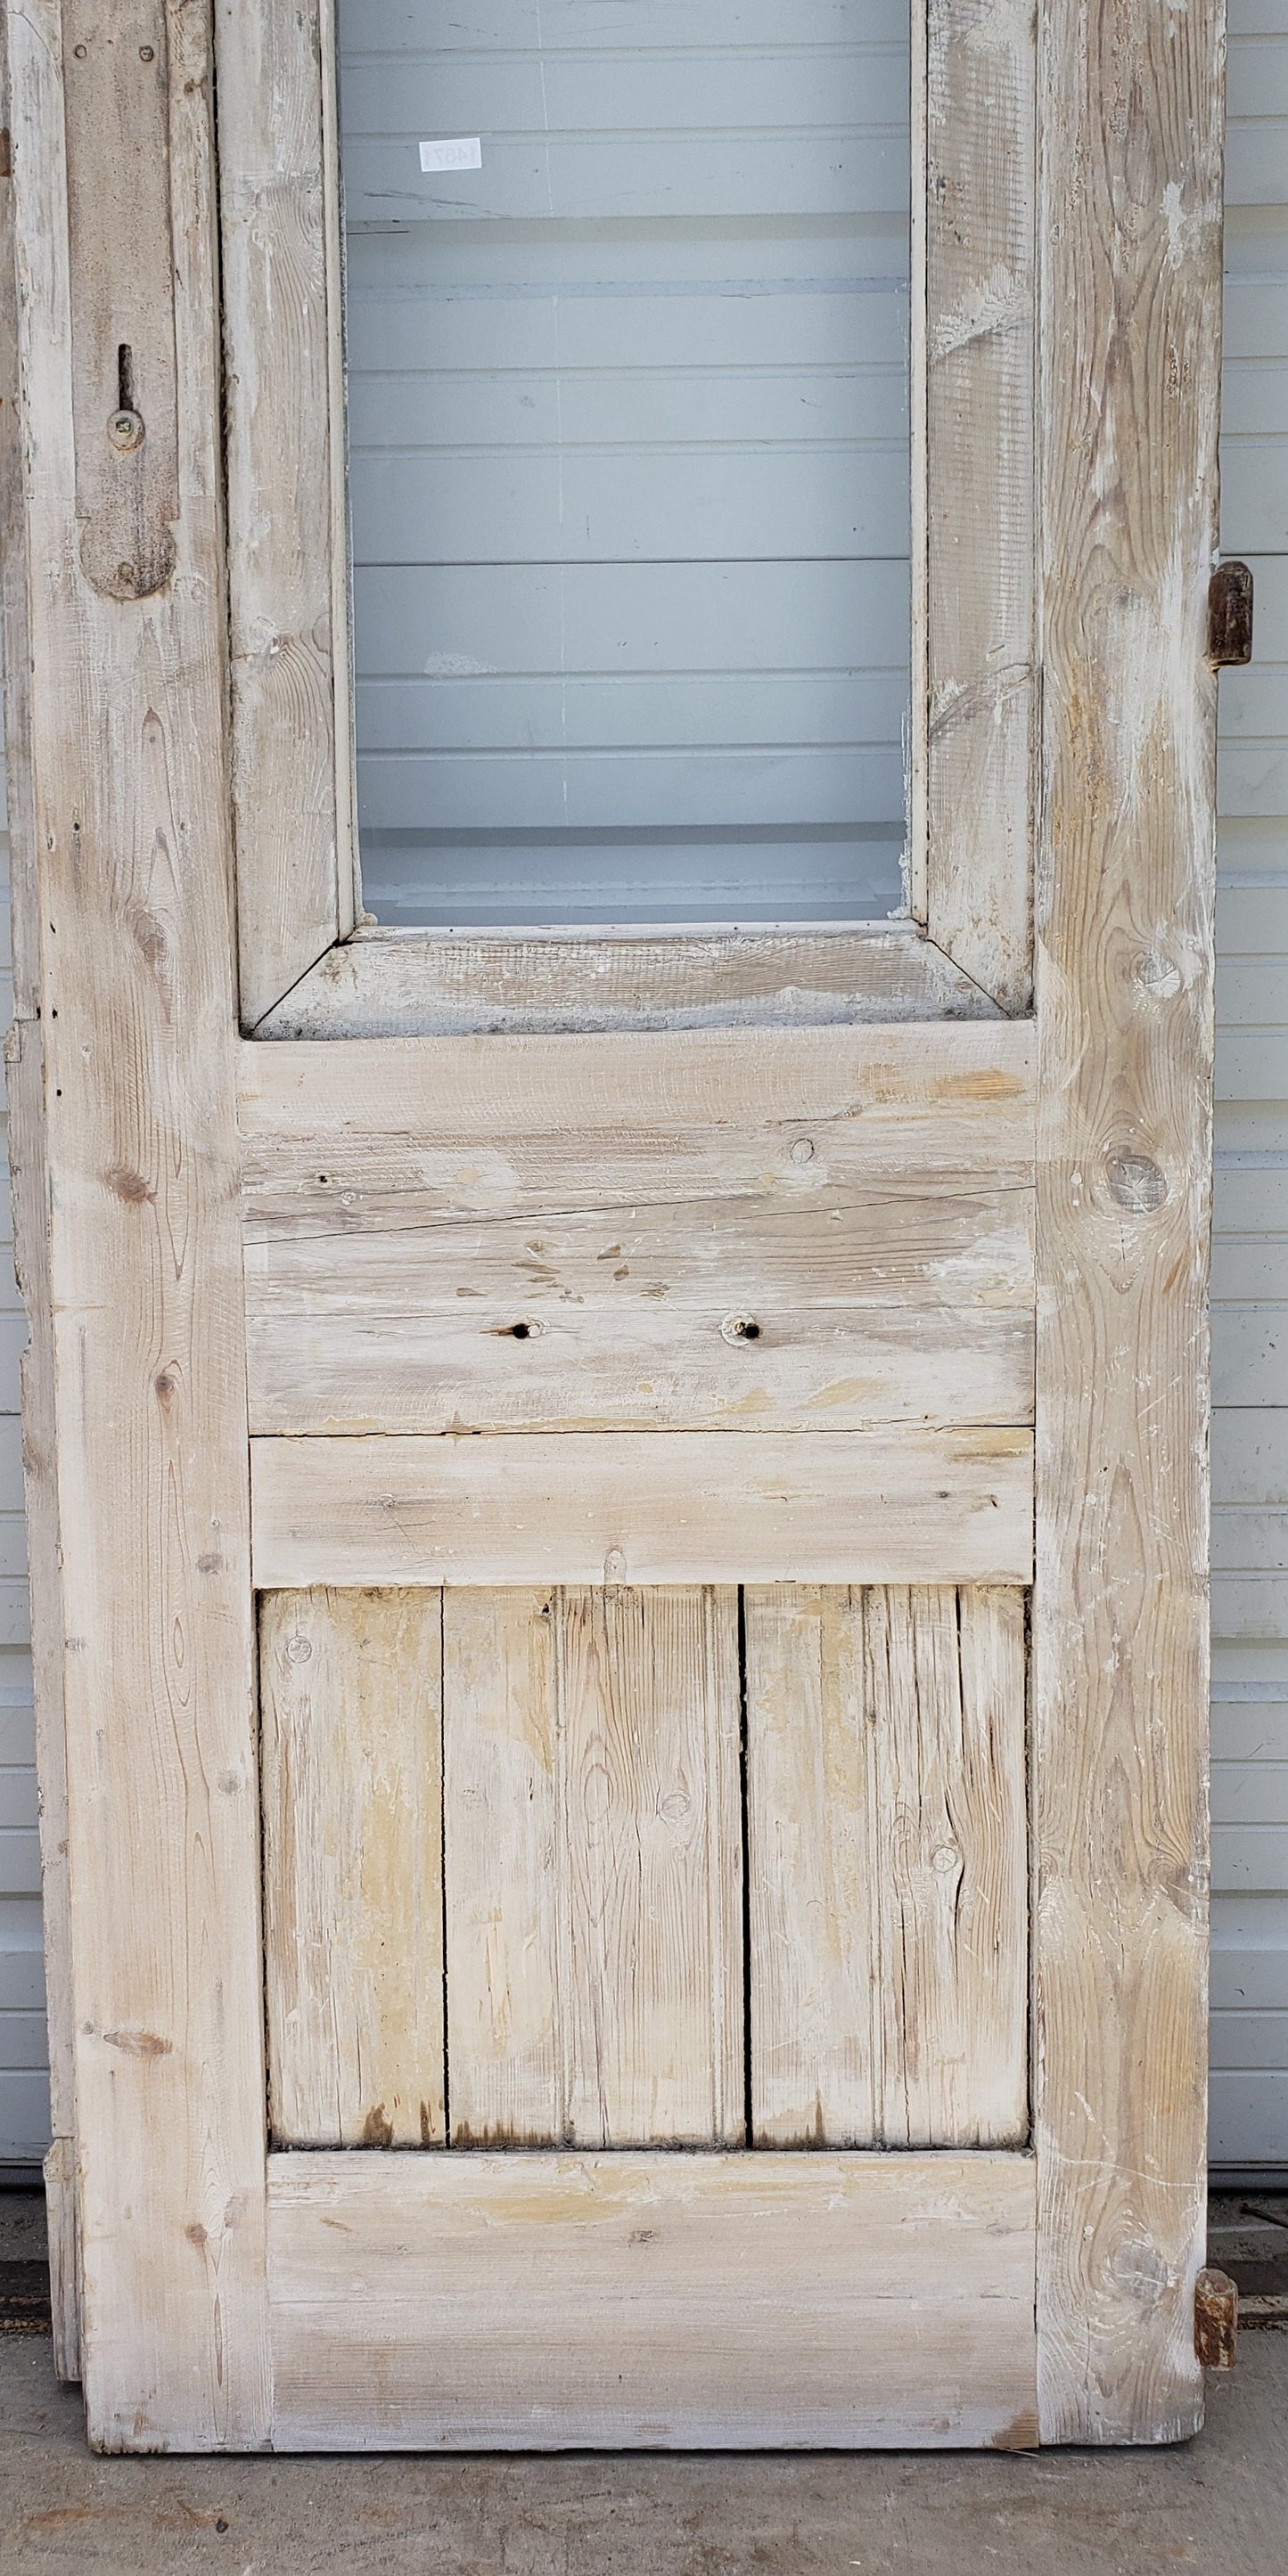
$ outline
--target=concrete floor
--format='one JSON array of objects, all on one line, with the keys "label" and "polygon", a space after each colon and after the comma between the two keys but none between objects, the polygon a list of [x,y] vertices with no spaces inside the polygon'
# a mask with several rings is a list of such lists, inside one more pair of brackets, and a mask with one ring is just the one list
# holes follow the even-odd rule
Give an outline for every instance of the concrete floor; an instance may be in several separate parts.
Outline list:
[{"label": "concrete floor", "polygon": [[[423,2458],[100,2461],[85,2450],[78,2393],[57,2388],[44,2334],[0,2335],[0,2568],[9,2576],[190,2576],[509,2576],[911,2576],[1137,2576],[1191,2568],[1224,2576],[1288,2576],[1288,2331],[1245,2332],[1235,2373],[1210,2381],[1207,2429],[1187,2448],[1155,2453],[1053,2453],[1040,2456],[794,2456],[451,2461]],[[11,2208],[4,2252],[27,2255],[39,2241],[39,2216]]]}]

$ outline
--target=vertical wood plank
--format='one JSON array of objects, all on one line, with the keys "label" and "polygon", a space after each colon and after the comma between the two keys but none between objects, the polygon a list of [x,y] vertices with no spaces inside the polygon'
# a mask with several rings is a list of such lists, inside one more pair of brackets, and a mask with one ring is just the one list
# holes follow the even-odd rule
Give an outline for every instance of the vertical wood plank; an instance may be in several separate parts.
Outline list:
[{"label": "vertical wood plank", "polygon": [[914,678],[914,818],[923,818],[926,924],[931,938],[1009,1012],[1023,1012],[1030,1000],[1036,696],[1035,429],[1035,155],[1036,15],[994,0],[930,0],[926,32],[924,397],[924,570],[917,557],[916,593],[924,608],[923,644]]},{"label": "vertical wood plank", "polygon": [[741,2144],[744,2132],[739,1705],[736,1596],[728,1590],[593,1590],[445,1596],[445,1738],[449,2052],[453,2143]]},{"label": "vertical wood plank", "polygon": [[736,1595],[731,1589],[598,1589],[562,1593],[558,1631],[562,1857],[566,1894],[561,2024],[567,2133],[579,2145],[743,2143],[744,2131],[740,1717]]},{"label": "vertical wood plank", "polygon": [[758,2141],[780,2145],[973,2145],[1022,2143],[1027,2128],[1027,1868],[1024,1596],[1017,1590],[761,1591],[747,1595],[748,1800],[753,2121]]},{"label": "vertical wood plank", "polygon": [[1026,1817],[1024,1597],[1017,1589],[869,1591],[865,1604],[864,1706],[871,1713],[879,1842],[875,1999],[880,2069],[879,2133],[886,2146],[1017,2144],[1026,2135],[1028,2110],[1028,1841]]},{"label": "vertical wood plank", "polygon": [[56,2369],[62,2379],[80,2377],[77,2231],[74,2011],[63,1617],[57,1477],[54,1338],[50,1290],[49,1199],[45,1149],[43,1055],[40,1023],[20,1018],[5,1037],[5,1067],[16,1274],[28,1321],[29,1339],[21,1361],[23,1469],[40,1824],[42,1910],[52,2142],[46,2173]]},{"label": "vertical wood plank", "polygon": [[433,1593],[319,1590],[263,1596],[260,1635],[270,2127],[278,2145],[379,2147],[442,2144],[446,2137],[443,1982],[441,1596]]},{"label": "vertical wood plank", "polygon": [[175,293],[179,432],[178,570],[168,587],[143,603],[99,598],[81,571],[73,447],[61,27],[57,0],[31,0],[10,19],[15,217],[18,242],[33,669],[31,735],[40,907],[59,1529],[62,1561],[77,2094],[83,2229],[83,2360],[90,2436],[100,2448],[254,2447],[270,2429],[263,2242],[266,2179],[257,1811],[227,808],[214,185],[208,11],[168,6],[173,234],[130,256],[138,299]]},{"label": "vertical wood plank", "polygon": [[[45,2164],[55,2370],[64,2382],[80,2378],[79,2231],[62,1607],[55,1446],[54,1352],[50,1282],[37,879],[31,750],[29,575],[21,446],[17,284],[11,187],[0,184],[0,615],[3,621],[6,807],[9,828],[14,1025],[5,1039],[5,1068],[16,1275],[30,1335],[21,1363],[24,1487],[38,1780],[40,1785],[41,1885],[52,2143]],[[0,1],[0,129],[10,131],[8,8]]]},{"label": "vertical wood plank", "polygon": [[275,0],[216,0],[218,99],[227,365],[229,598],[231,622],[232,748],[242,1023],[250,1029],[353,923],[348,724],[346,564],[333,480],[343,473],[342,393],[332,378],[335,209],[324,166],[322,0],[284,8]]},{"label": "vertical wood plank", "polygon": [[745,1594],[747,1698],[747,1810],[753,2135],[758,2146],[869,2145],[879,2136],[873,1998],[877,1964],[876,1895],[880,1848],[874,1804],[874,1732],[863,1693],[861,1596],[835,1587],[761,1587]]},{"label": "vertical wood plank", "polygon": [[451,2072],[451,2135],[454,2146],[543,2145],[561,2140],[565,2129],[558,2024],[557,1750],[555,1628],[558,1596],[525,1590],[451,1589],[443,1595],[444,1776],[448,2038]]},{"label": "vertical wood plank", "polygon": [[1040,2392],[1045,2442],[1183,2439],[1202,2416],[1193,2309],[1204,2223],[1207,1624],[1207,1355],[1215,679],[1204,663],[1207,589],[1216,536],[1224,15],[1220,0],[1162,13],[1147,0],[1049,0],[1044,44],[1041,381],[1045,662],[1037,994],[1040,1051],[1037,1574],[1033,1607]]}]

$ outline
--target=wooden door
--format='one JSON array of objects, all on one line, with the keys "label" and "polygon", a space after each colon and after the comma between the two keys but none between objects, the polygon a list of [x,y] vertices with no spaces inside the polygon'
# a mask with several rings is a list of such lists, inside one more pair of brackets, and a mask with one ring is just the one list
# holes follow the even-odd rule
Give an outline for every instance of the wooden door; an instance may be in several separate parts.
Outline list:
[{"label": "wooden door", "polygon": [[66,1875],[48,1891],[66,2079],[50,2182],[63,2259],[59,2346],[103,2448],[992,2444],[1176,2439],[1200,2420],[1193,2300],[1203,2218],[1206,1265],[1214,696],[1206,617],[1214,538],[1221,81],[1219,12],[1042,8],[1042,30],[963,0],[916,18],[913,846],[907,919],[748,937],[387,937],[354,915],[331,14],[277,0],[32,0],[8,25],[25,554],[9,549],[6,647],[24,865],[10,1077],[32,1349],[27,1426],[46,1799],[66,1803]]}]

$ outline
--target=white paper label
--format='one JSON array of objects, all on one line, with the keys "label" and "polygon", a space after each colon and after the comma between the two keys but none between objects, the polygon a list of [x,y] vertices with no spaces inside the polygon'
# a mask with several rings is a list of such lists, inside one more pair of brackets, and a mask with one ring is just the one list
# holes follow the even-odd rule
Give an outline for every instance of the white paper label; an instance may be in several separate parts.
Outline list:
[{"label": "white paper label", "polygon": [[481,139],[477,138],[456,139],[421,141],[419,146],[420,166],[423,173],[482,169]]}]

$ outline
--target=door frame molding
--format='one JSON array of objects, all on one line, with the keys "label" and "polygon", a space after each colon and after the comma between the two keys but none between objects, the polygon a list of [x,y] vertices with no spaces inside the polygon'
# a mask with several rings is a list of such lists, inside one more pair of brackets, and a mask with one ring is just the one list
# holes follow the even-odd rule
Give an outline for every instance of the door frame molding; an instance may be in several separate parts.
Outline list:
[{"label": "door frame molding", "polygon": [[[473,939],[383,931],[361,912],[355,823],[334,0],[216,0],[219,153],[227,391],[231,724],[242,1030],[260,1037],[372,1033],[350,986],[381,990],[382,1034],[434,1034],[449,985],[456,1028],[496,1028],[501,984],[513,1014],[549,1006],[549,957],[530,935]],[[831,964],[817,977],[839,1019],[899,1016],[872,932],[899,953],[908,1016],[937,1015],[928,993],[950,986],[959,1012],[1024,1012],[1031,1000],[1036,751],[1035,352],[1036,24],[1032,14],[975,0],[912,1],[912,702],[909,924],[813,934]],[[690,932],[639,940],[621,1025],[675,1024],[677,980],[703,1015],[721,1011],[727,974]],[[791,992],[800,934],[769,931],[741,942],[757,956],[758,1017]],[[588,982],[604,986],[603,958],[624,943],[589,933],[560,943],[583,954]]]}]

